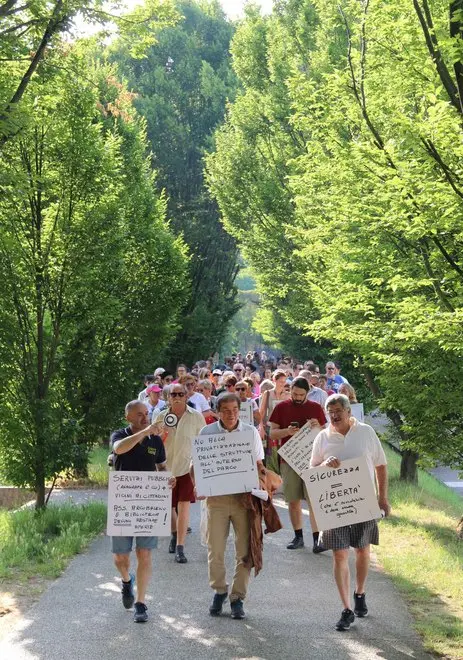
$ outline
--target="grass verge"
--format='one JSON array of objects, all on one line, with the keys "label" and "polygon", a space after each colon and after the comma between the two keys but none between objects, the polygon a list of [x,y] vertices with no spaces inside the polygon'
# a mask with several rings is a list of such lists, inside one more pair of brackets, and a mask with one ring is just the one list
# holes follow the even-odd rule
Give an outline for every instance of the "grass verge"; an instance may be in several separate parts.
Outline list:
[{"label": "grass verge", "polygon": [[392,508],[392,516],[381,522],[381,545],[375,550],[381,564],[392,579],[408,604],[415,621],[415,628],[422,637],[426,650],[446,658],[463,659],[463,543],[456,535],[456,525],[463,512],[463,499],[426,472],[419,471],[418,485],[407,484],[399,481],[400,457],[386,447],[389,469],[389,497]]},{"label": "grass verge", "polygon": [[105,488],[108,484],[108,480],[109,468],[107,464],[107,458],[110,452],[108,448],[109,447],[95,446],[90,453],[88,469],[89,477],[90,481],[98,485],[98,487]]},{"label": "grass verge", "polygon": [[92,502],[82,506],[69,505],[53,506],[38,512],[32,509],[25,509],[17,511],[0,511],[0,581],[9,580],[24,581],[35,576],[56,577],[61,573],[71,558],[82,550],[104,527],[106,519],[106,504],[98,502]]},{"label": "grass verge", "polygon": [[88,476],[84,478],[77,478],[68,474],[64,473],[60,475],[56,483],[56,487],[63,488],[71,488],[75,489],[90,488],[107,488],[108,482],[108,476],[109,468],[107,464],[107,458],[110,452],[108,448],[100,445],[95,445],[89,454],[88,471]]}]

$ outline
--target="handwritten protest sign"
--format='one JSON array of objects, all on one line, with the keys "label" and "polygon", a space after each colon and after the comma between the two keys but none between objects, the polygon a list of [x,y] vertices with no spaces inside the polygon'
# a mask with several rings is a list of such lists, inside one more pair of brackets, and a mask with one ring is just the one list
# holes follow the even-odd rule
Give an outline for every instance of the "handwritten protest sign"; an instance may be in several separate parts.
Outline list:
[{"label": "handwritten protest sign", "polygon": [[109,473],[108,500],[107,534],[113,536],[169,536],[171,529],[171,490],[168,485],[168,480],[171,474],[167,472],[129,471],[113,471]]},{"label": "handwritten protest sign", "polygon": [[285,462],[289,464],[291,468],[301,475],[303,471],[309,468],[314,440],[320,431],[320,427],[316,427],[312,429],[309,421],[278,450],[278,453]]},{"label": "handwritten protest sign", "polygon": [[363,403],[355,403],[351,404],[351,412],[352,416],[356,418],[359,422],[363,423],[364,421],[364,408]]},{"label": "handwritten protest sign", "polygon": [[335,528],[375,519],[380,519],[381,515],[377,501],[374,485],[371,478],[366,458],[362,457],[342,461],[340,468],[332,468],[321,466],[304,471],[302,475],[305,482],[318,528],[324,530]]},{"label": "handwritten protest sign", "polygon": [[252,401],[244,401],[246,402],[241,402],[240,407],[240,418],[241,422],[248,424],[253,425],[253,408]]},{"label": "handwritten protest sign", "polygon": [[211,496],[249,492],[254,488],[258,488],[258,477],[257,468],[252,450],[253,438],[253,431],[244,431],[220,434],[201,435],[193,439],[192,446],[192,454],[197,494],[201,496]]}]

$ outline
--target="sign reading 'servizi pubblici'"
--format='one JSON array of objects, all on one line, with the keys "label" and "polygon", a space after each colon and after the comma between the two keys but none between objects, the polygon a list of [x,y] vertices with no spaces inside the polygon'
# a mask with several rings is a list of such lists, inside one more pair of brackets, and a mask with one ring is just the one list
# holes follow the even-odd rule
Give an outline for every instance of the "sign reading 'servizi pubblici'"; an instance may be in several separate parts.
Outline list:
[{"label": "sign reading 'servizi pubblici'", "polygon": [[322,530],[330,529],[381,518],[374,485],[371,478],[366,459],[364,456],[358,458],[342,461],[339,468],[332,468],[320,466],[306,470],[301,474],[305,482],[318,528]]},{"label": "sign reading 'servizi pubblici'", "polygon": [[254,488],[258,488],[258,476],[257,467],[252,450],[253,442],[253,431],[239,431],[235,432],[206,435],[200,435],[192,440],[192,456],[195,475],[196,492],[200,496],[213,496],[249,492]]},{"label": "sign reading 'servizi pubblici'", "polygon": [[169,536],[171,531],[171,507],[172,493],[167,481],[172,473],[164,472],[138,471],[113,471],[109,473],[108,496],[107,534],[111,536]]},{"label": "sign reading 'servizi pubblici'", "polygon": [[300,430],[291,437],[277,452],[285,462],[289,464],[292,469],[296,471],[298,475],[302,475],[303,471],[309,468],[314,441],[321,429],[318,425],[312,429],[309,420]]}]

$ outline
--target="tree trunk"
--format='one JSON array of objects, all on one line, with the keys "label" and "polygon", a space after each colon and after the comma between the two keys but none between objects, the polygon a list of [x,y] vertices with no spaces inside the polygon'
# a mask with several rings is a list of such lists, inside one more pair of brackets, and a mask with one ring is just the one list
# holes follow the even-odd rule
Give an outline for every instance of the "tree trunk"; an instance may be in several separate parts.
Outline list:
[{"label": "tree trunk", "polygon": [[40,466],[36,466],[36,475],[35,488],[36,500],[35,505],[36,511],[45,507],[45,479],[43,469],[40,469]]},{"label": "tree trunk", "polygon": [[[420,456],[416,452],[399,447],[401,455],[400,480],[407,481],[413,483],[417,483],[417,461]],[[401,417],[399,411],[392,409],[385,412],[393,424],[399,436],[401,445],[407,441],[407,435],[403,430]],[[361,366],[368,386],[375,398],[381,397],[382,393],[370,369],[364,365]]]},{"label": "tree trunk", "polygon": [[402,455],[400,471],[400,480],[407,481],[413,483],[417,483],[418,479],[417,470],[417,461],[419,456],[416,452],[409,450],[403,450]]}]

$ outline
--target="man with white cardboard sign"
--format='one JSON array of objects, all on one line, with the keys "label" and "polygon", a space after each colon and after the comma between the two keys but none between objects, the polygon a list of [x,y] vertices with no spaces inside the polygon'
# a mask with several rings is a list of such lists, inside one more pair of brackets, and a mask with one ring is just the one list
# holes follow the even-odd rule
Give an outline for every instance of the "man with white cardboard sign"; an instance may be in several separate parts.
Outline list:
[{"label": "man with white cardboard sign", "polygon": [[198,438],[193,441],[191,476],[195,484],[195,494],[199,500],[207,496],[207,528],[209,584],[215,593],[209,612],[213,616],[219,616],[222,612],[223,605],[228,596],[224,556],[231,521],[235,536],[235,570],[230,592],[231,616],[235,619],[244,619],[243,601],[246,596],[251,569],[245,562],[249,552],[250,522],[248,509],[244,506],[241,494],[259,487],[258,471],[263,467],[264,452],[262,442],[257,429],[240,421],[240,399],[234,392],[219,395],[215,404],[220,420],[203,428]]},{"label": "man with white cardboard sign", "polygon": [[[144,531],[143,535],[134,532],[132,525],[123,529],[124,525],[119,521],[126,520],[138,514],[137,505],[146,510],[142,495],[153,490],[152,485],[165,484],[164,478],[155,484],[154,478],[149,489],[142,491],[139,487],[144,480],[142,473],[166,472],[166,455],[163,443],[159,433],[160,429],[158,424],[150,424],[147,406],[138,399],[128,403],[125,408],[125,417],[129,425],[111,434],[111,447],[115,457],[116,477],[112,476],[112,486],[119,485],[118,494],[133,493],[133,502],[122,503],[124,498],[114,498],[109,501],[108,518],[113,513],[112,524],[108,526],[108,534],[112,533],[111,542],[114,562],[122,578],[122,601],[125,608],[129,609],[134,606],[134,621],[139,623],[148,621],[148,614],[145,602],[146,591],[151,573],[152,560],[151,551],[157,547],[157,537],[148,530]],[[137,560],[136,579],[137,601],[134,593],[135,575],[130,572],[130,556],[135,538]],[[170,488],[175,486],[176,480],[169,475],[167,481]],[[149,516],[143,516],[144,520],[153,519],[152,510]],[[117,501],[121,502],[118,509],[113,506]],[[123,479],[123,472],[128,477]]]},{"label": "man with white cardboard sign", "polygon": [[[301,428],[308,425],[319,430],[326,425],[326,418],[322,407],[317,403],[306,400],[310,385],[304,377],[298,377],[291,382],[291,399],[277,403],[270,416],[269,420],[271,427],[270,438],[282,447],[300,432]],[[305,498],[309,508],[310,523],[313,537],[313,552],[317,553],[325,551],[324,546],[319,543],[319,532],[312,511],[305,484],[300,475],[286,462],[284,458],[279,456],[280,472],[283,482],[283,495],[288,507],[291,522],[294,532],[294,538],[285,546],[289,550],[296,550],[304,547],[302,502]]]},{"label": "man with white cardboard sign", "polygon": [[[309,492],[316,490],[314,503],[315,513],[320,518],[330,512],[330,520],[339,521],[336,527],[327,528],[322,526],[322,542],[326,548],[333,550],[335,580],[344,608],[335,628],[340,631],[348,630],[356,617],[365,617],[368,612],[365,599],[365,584],[368,574],[370,558],[370,544],[379,545],[379,533],[376,518],[380,517],[379,509],[387,516],[390,511],[387,495],[387,463],[383,448],[373,428],[356,420],[351,414],[350,400],[343,394],[335,394],[327,398],[326,408],[330,421],[329,426],[318,434],[312,450],[311,467],[323,466],[316,471],[303,473]],[[354,612],[351,608],[350,583],[350,573],[348,560],[350,547],[354,548],[356,556],[356,587],[354,593]],[[376,478],[378,489],[378,507],[370,504],[371,516],[365,514]],[[321,475],[326,488],[321,493],[315,484],[322,482]],[[362,514],[352,518],[353,509],[362,510]],[[362,462],[353,460],[361,458]]]}]

